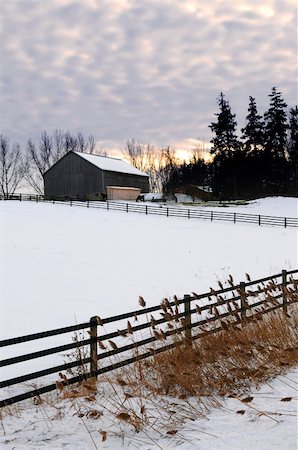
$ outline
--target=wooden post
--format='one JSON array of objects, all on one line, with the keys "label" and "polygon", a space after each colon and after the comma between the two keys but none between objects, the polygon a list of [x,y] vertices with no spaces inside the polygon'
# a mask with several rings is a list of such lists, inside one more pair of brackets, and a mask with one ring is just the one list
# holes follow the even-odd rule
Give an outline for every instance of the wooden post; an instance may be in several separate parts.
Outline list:
[{"label": "wooden post", "polygon": [[261,215],[259,215],[258,218],[258,223],[260,227],[261,225]]},{"label": "wooden post", "polygon": [[148,208],[147,204],[145,208],[146,214],[147,216],[148,213]]},{"label": "wooden post", "polygon": [[188,208],[188,219],[190,219],[190,210]]},{"label": "wooden post", "polygon": [[128,214],[128,203],[126,203],[126,211]]},{"label": "wooden post", "polygon": [[89,209],[89,198],[87,201],[87,206]]},{"label": "wooden post", "polygon": [[167,208],[167,218],[169,215],[169,208]]},{"label": "wooden post", "polygon": [[285,290],[287,286],[287,272],[286,270],[282,270],[282,279],[283,297],[283,313],[286,314],[287,314],[287,296],[285,292]]},{"label": "wooden post", "polygon": [[211,221],[213,221],[213,211],[211,211]]},{"label": "wooden post", "polygon": [[107,199],[107,210],[109,210],[109,203]]},{"label": "wooden post", "polygon": [[236,213],[234,213],[234,223],[236,223]]},{"label": "wooden post", "polygon": [[284,221],[284,226],[286,229],[287,225],[287,219],[285,216]]},{"label": "wooden post", "polygon": [[245,282],[240,282],[240,295],[241,301],[240,299],[241,309],[241,318],[242,320],[246,318],[246,310],[247,306],[248,306],[246,301],[245,286]]},{"label": "wooden post", "polygon": [[90,318],[90,337],[91,341],[90,346],[90,356],[91,360],[90,365],[90,372],[93,377],[97,378],[98,361],[97,348],[97,333],[98,317],[94,316]]},{"label": "wooden post", "polygon": [[190,295],[184,295],[184,305],[185,325],[186,326],[185,333],[185,338],[189,341],[193,340],[192,339],[191,322],[191,316],[190,312],[191,308]]}]

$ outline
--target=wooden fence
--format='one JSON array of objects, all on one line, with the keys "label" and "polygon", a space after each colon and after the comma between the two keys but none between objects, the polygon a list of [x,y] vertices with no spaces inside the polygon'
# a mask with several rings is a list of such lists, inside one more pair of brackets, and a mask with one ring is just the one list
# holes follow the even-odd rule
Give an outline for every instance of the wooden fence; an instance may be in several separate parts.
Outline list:
[{"label": "wooden fence", "polygon": [[87,201],[51,199],[38,195],[15,194],[6,196],[0,195],[0,200],[14,200],[23,201],[46,202],[56,204],[67,204],[71,206],[77,206],[127,212],[139,213],[149,215],[156,215],[170,217],[181,217],[189,219],[198,219],[212,221],[219,221],[237,223],[246,223],[261,226],[268,225],[266,226],[289,227],[298,227],[298,218],[262,215],[231,212],[211,211],[204,208],[189,209],[182,207],[170,207],[160,204],[157,206],[134,202],[129,203],[112,201]]},{"label": "wooden fence", "polygon": [[[207,334],[220,332],[236,325],[259,319],[263,315],[281,308],[285,314],[291,305],[298,302],[298,279],[293,278],[298,270],[288,271],[284,270],[280,273],[252,281],[250,279],[235,286],[231,276],[225,288],[219,283],[221,290],[210,289],[209,293],[186,295],[181,299],[165,300],[160,304],[152,307],[140,309],[123,314],[103,319],[95,315],[87,322],[56,329],[8,339],[0,340],[0,347],[15,346],[22,343],[86,329],[90,337],[66,344],[6,359],[0,361],[0,367],[10,366],[26,361],[72,350],[85,349],[81,356],[67,363],[1,381],[0,387],[4,388],[53,374],[57,374],[74,369],[87,367],[84,372],[67,378],[65,372],[59,381],[64,386],[71,385],[89,378],[93,378],[172,348],[178,343],[170,337],[179,337],[181,344],[203,337]],[[54,390],[58,387],[55,382],[0,401],[0,407],[10,405]],[[105,326],[112,324],[113,329],[106,333]],[[159,313],[159,318],[152,317],[152,313]],[[140,337],[134,337],[140,332]]]}]

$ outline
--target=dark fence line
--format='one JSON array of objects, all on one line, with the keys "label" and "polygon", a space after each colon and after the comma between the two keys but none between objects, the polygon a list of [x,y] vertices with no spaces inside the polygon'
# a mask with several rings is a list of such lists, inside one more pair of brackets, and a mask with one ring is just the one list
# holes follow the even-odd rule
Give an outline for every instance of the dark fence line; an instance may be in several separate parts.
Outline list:
[{"label": "dark fence line", "polygon": [[[98,316],[91,317],[90,321],[75,325],[13,338],[0,340],[0,348],[71,332],[88,329],[89,338],[59,346],[10,358],[0,361],[0,367],[8,366],[49,355],[63,352],[71,349],[75,351],[83,347],[89,350],[75,360],[64,364],[1,381],[0,386],[2,388],[80,367],[85,367],[85,373],[58,381],[64,386],[70,385],[108,372],[170,349],[176,346],[202,337],[260,317],[282,307],[284,313],[288,314],[288,307],[298,301],[298,280],[293,278],[298,270],[284,271],[261,279],[250,281],[249,276],[247,281],[235,285],[231,276],[228,281],[229,287],[224,288],[221,284],[219,290],[210,289],[208,293],[187,295],[181,299],[175,298],[171,301],[165,299],[161,304],[102,319]],[[0,400],[0,408],[57,389],[56,383],[2,400]],[[100,334],[102,327],[115,322],[115,330],[108,333]],[[123,329],[121,322],[126,319],[138,321],[141,316],[145,317],[145,322],[132,325],[129,320]],[[133,333],[147,329],[149,334],[138,339],[132,338]],[[165,345],[167,338],[176,335],[181,339]],[[141,354],[136,350],[149,344],[155,344],[156,348],[146,348]],[[155,318],[151,315],[155,312],[159,312],[160,318]],[[167,325],[168,329],[156,328],[160,325]],[[122,354],[120,361],[115,360],[115,356]],[[99,363],[106,361],[107,365],[99,367]],[[130,355],[130,351],[137,352],[137,355]],[[123,339],[130,341],[123,344]],[[197,304],[202,300],[204,304]],[[117,340],[121,339],[120,344]]]},{"label": "dark fence line", "polygon": [[298,218],[262,215],[233,212],[212,211],[203,209],[190,209],[174,207],[170,207],[159,204],[159,206],[149,205],[138,203],[132,203],[118,202],[109,200],[105,201],[92,201],[64,200],[56,198],[46,198],[39,195],[14,194],[5,196],[0,195],[0,200],[10,200],[25,201],[44,202],[56,204],[67,204],[71,206],[80,206],[84,207],[118,211],[139,213],[147,215],[157,215],[169,217],[181,217],[189,219],[198,219],[212,221],[222,221],[236,223],[244,223],[255,224],[259,226],[265,225],[283,227],[298,227]]}]

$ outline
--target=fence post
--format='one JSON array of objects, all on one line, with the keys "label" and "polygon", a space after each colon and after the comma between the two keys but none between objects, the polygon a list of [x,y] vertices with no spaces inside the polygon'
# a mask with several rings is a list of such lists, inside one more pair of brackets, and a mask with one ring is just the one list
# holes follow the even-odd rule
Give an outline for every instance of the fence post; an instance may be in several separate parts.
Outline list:
[{"label": "fence post", "polygon": [[284,226],[286,229],[287,225],[287,219],[285,216],[284,221]]},{"label": "fence post", "polygon": [[191,342],[192,338],[191,321],[191,316],[190,312],[191,308],[190,295],[184,295],[184,309],[185,327],[186,325],[185,333],[185,337],[187,341]]},{"label": "fence post", "polygon": [[87,201],[87,206],[89,209],[89,198]]},{"label": "fence post", "polygon": [[91,375],[97,379],[98,360],[97,349],[97,336],[98,336],[97,332],[98,318],[97,316],[94,316],[90,318],[90,337],[91,341],[90,346],[90,359],[91,357],[90,366],[90,371]]},{"label": "fence post", "polygon": [[169,208],[167,208],[167,218],[169,215]]},{"label": "fence post", "polygon": [[211,221],[213,221],[213,211],[211,211]]},{"label": "fence post", "polygon": [[188,219],[190,219],[190,210],[188,208]]},{"label": "fence post", "polygon": [[148,208],[147,204],[145,208],[146,214],[147,216],[148,213]]},{"label": "fence post", "polygon": [[285,291],[287,286],[287,272],[286,270],[282,270],[282,280],[283,298],[283,313],[286,314],[287,314],[287,296]]},{"label": "fence post", "polygon": [[126,211],[128,214],[128,203],[126,203]]},{"label": "fence post", "polygon": [[234,223],[236,223],[236,213],[234,213]]},{"label": "fence post", "polygon": [[20,201],[22,201],[22,194],[20,192]]},{"label": "fence post", "polygon": [[246,309],[248,305],[247,304],[245,290],[245,282],[240,282],[239,287],[240,285],[240,296],[241,312],[241,319],[244,320],[245,320],[246,316]]},{"label": "fence post", "polygon": [[258,223],[260,227],[261,224],[261,215],[259,215],[258,218]]},{"label": "fence post", "polygon": [[109,201],[107,199],[107,210],[109,210]]},{"label": "fence post", "polygon": [[72,206],[72,200],[70,198],[70,206]]}]

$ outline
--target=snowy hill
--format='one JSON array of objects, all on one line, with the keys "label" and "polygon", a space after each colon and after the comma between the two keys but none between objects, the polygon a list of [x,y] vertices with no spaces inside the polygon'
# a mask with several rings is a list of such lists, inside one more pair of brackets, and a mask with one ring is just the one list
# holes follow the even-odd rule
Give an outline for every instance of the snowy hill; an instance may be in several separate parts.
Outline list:
[{"label": "snowy hill", "polygon": [[[243,280],[246,272],[254,279],[279,272],[283,269],[293,269],[297,267],[297,231],[293,229],[284,229],[225,223],[208,223],[183,219],[140,215],[67,206],[24,202],[0,202],[1,228],[0,246],[1,252],[0,286],[1,294],[1,337],[8,337],[66,325],[86,320],[95,314],[105,317],[135,309],[139,294],[145,298],[148,306],[158,303],[165,297],[193,292],[205,292],[219,280],[223,283],[230,273],[236,282]],[[268,213],[295,216],[296,199],[285,199],[277,198],[260,200],[252,205],[249,212],[255,212],[256,204],[258,213]]]},{"label": "snowy hill", "polygon": [[[0,203],[0,244],[1,338],[16,336],[68,325],[87,320],[94,315],[105,317],[138,308],[138,296],[142,295],[149,306],[157,304],[165,297],[179,296],[194,291],[200,293],[207,291],[219,281],[224,282],[231,273],[236,283],[244,279],[246,271],[254,279],[297,267],[297,231],[293,229],[262,227],[247,225],[193,221],[182,218],[168,218],[49,204],[7,201]],[[292,448],[295,444],[296,403],[279,403],[283,397],[292,397],[297,387],[297,370],[293,370],[284,377],[280,377],[253,394],[255,398],[245,417],[238,414],[239,401],[232,399],[223,400],[221,409],[213,409],[207,418],[188,422],[175,438],[160,436],[152,431],[149,435],[132,433],[124,434],[107,422],[96,423],[90,419],[87,424],[65,406],[57,408],[55,403],[46,411],[27,402],[20,404],[17,415],[5,418],[2,429],[8,433],[0,438],[0,442],[9,450],[55,449],[88,450],[93,448],[124,449],[128,448],[149,449],[165,448],[170,449],[178,447],[184,450],[209,449],[237,449]],[[261,214],[295,216],[296,199],[261,199],[237,210]],[[1,379],[39,369],[40,359],[19,364],[11,374],[9,367],[1,370]],[[21,345],[24,352],[40,349],[40,341],[35,349],[35,341]],[[261,411],[275,410],[277,419],[262,417]],[[101,442],[99,430],[109,429],[109,440]],[[47,345],[59,345],[58,337],[48,339]],[[14,350],[2,351],[1,357],[11,357]],[[56,363],[55,357],[46,359],[48,364]],[[94,446],[90,433],[100,444]],[[246,436],[244,441],[238,430]]]}]

